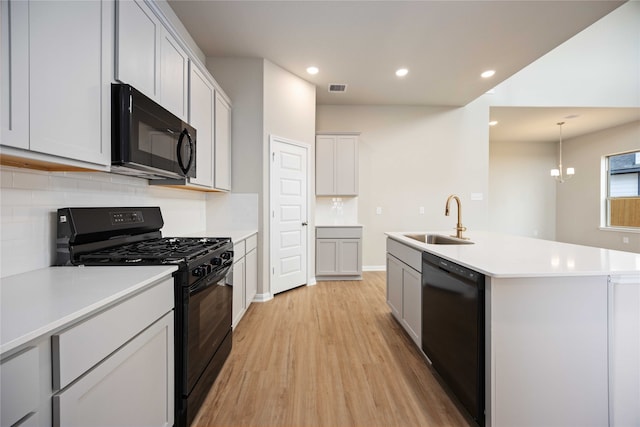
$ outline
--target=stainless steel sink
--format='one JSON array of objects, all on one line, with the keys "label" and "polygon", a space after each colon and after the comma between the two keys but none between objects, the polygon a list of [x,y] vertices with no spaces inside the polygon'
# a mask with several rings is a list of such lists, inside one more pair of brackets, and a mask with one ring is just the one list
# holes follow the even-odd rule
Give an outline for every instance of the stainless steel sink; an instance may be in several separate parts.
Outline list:
[{"label": "stainless steel sink", "polygon": [[448,236],[436,234],[405,234],[404,236],[418,241],[423,243],[432,244],[448,245],[469,244],[474,244],[474,242],[467,240],[457,238],[452,236]]}]

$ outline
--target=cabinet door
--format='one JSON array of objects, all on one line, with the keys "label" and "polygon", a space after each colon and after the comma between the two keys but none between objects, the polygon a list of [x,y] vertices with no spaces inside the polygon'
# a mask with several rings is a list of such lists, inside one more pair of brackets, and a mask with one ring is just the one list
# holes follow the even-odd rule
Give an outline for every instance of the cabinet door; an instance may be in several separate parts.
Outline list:
[{"label": "cabinet door", "polygon": [[1,61],[2,65],[0,82],[1,86],[1,144],[24,149],[29,149],[29,3],[25,1],[17,1],[12,0],[0,2],[1,34]]},{"label": "cabinet door", "polygon": [[213,86],[209,81],[204,73],[193,63],[190,64],[190,94],[189,98],[190,102],[190,115],[189,122],[197,131],[196,177],[191,179],[190,182],[210,188],[214,186],[213,166],[214,122],[215,91]]},{"label": "cabinet door", "polygon": [[392,313],[398,320],[402,319],[401,315],[402,311],[403,295],[403,263],[392,256],[387,255],[387,303],[391,309]]},{"label": "cabinet door", "polygon": [[403,266],[403,270],[402,274],[403,278],[403,305],[402,318],[404,327],[417,345],[421,348],[421,334],[422,320],[421,316],[422,310],[422,295],[421,274],[407,266]]},{"label": "cabinet door", "polygon": [[339,249],[339,274],[351,274],[358,275],[362,273],[361,262],[361,243],[360,239],[344,239],[340,240]]},{"label": "cabinet door", "polygon": [[232,317],[233,319],[232,324],[234,329],[244,313],[245,307],[245,288],[246,284],[245,275],[245,258],[244,257],[235,261],[233,267],[233,278]]},{"label": "cabinet door", "polygon": [[131,85],[152,99],[159,101],[159,77],[160,58],[159,54],[162,29],[162,25],[143,0],[120,0],[117,4],[116,63],[116,71],[115,76],[117,80]]},{"label": "cabinet door", "polygon": [[316,239],[316,275],[336,275],[339,271],[339,263],[338,259],[340,239]]},{"label": "cabinet door", "polygon": [[257,266],[258,262],[257,255],[257,249],[254,249],[247,253],[245,260],[246,263],[245,268],[246,275],[245,276],[246,283],[245,290],[245,308],[248,308],[251,303],[257,292],[257,281],[258,283]]},{"label": "cabinet door", "polygon": [[334,158],[335,154],[335,137],[333,136],[320,135],[316,137],[316,195],[335,195],[336,191],[335,186],[335,162]]},{"label": "cabinet door", "polygon": [[353,136],[337,136],[335,143],[335,189],[336,195],[358,195],[358,150],[357,137]]},{"label": "cabinet door", "polygon": [[188,69],[189,59],[187,54],[184,50],[167,30],[163,28],[162,33],[160,56],[160,101],[161,105],[174,114],[184,120],[187,120],[188,77]]},{"label": "cabinet door", "polygon": [[112,53],[113,1],[29,1],[29,90],[30,150],[105,165],[110,164],[110,133]]},{"label": "cabinet door", "polygon": [[63,391],[53,396],[53,407],[54,425],[65,426],[173,426],[174,417],[173,310],[155,323]]},{"label": "cabinet door", "polygon": [[2,426],[8,426],[12,425],[27,415],[36,411],[38,406],[40,374],[39,369],[39,353],[37,347],[31,347],[25,351],[0,364],[0,421]]},{"label": "cabinet door", "polygon": [[215,189],[230,191],[231,187],[231,107],[217,91],[216,93],[215,116],[215,140],[214,144],[215,148],[215,166],[214,170],[215,176]]}]

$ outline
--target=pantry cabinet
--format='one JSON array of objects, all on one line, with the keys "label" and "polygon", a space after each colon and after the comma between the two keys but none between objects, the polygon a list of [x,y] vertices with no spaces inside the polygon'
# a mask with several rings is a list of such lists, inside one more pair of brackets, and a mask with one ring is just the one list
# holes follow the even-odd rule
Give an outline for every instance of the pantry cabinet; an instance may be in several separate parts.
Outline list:
[{"label": "pantry cabinet", "polygon": [[338,134],[316,134],[316,196],[358,196],[358,133],[342,133]]},{"label": "pantry cabinet", "polygon": [[111,120],[110,89],[113,73],[113,49],[114,3],[108,0],[84,2],[40,1],[9,1],[1,2],[2,13],[2,164],[36,165],[46,169],[82,168],[108,170],[111,159],[110,124]]},{"label": "pantry cabinet", "polygon": [[360,280],[362,276],[362,226],[324,227],[319,227],[316,227],[316,276],[317,280]]}]

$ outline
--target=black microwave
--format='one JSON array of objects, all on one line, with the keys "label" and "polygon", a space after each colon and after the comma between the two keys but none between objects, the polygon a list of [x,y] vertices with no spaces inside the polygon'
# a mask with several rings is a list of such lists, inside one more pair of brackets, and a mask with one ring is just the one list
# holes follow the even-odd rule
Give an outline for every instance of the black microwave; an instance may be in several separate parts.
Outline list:
[{"label": "black microwave", "polygon": [[112,172],[154,180],[158,179],[196,177],[196,130],[191,126],[128,84],[112,84]]}]

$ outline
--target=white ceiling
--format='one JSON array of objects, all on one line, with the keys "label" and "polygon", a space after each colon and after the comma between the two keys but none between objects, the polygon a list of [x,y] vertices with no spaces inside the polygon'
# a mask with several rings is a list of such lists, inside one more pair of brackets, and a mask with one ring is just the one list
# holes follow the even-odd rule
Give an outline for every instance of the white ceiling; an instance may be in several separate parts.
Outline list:
[{"label": "white ceiling", "polygon": [[[267,59],[317,86],[317,104],[364,104],[462,106],[473,100],[624,3],[613,0],[528,1],[524,0],[420,1],[385,0],[377,1],[269,1],[168,0],[168,2],[206,56],[257,57]],[[491,108],[491,118],[501,122],[490,130],[490,141],[557,141],[559,134],[557,122],[565,121],[562,136],[566,139],[640,119],[640,109],[622,108]],[[331,94],[326,90],[329,83],[348,84],[347,93]],[[479,77],[485,69],[496,69],[496,75],[488,81]],[[400,80],[394,73],[398,67],[408,67],[410,73]],[[319,67],[321,72],[313,77],[304,71],[311,65]]]},{"label": "white ceiling", "polygon": [[[170,5],[206,56],[260,57],[267,59],[317,86],[317,104],[374,104],[460,106],[468,103],[624,3],[614,0],[528,1],[523,0],[499,1],[238,1],[168,0]],[[348,84],[347,93],[331,94],[326,90],[329,83]],[[494,68],[497,75],[487,80],[480,78],[480,72]],[[394,75],[395,70],[401,67],[409,68],[409,74],[401,79]],[[308,75],[305,70],[310,64],[319,67],[321,72],[315,76]]]},{"label": "white ceiling", "polygon": [[640,108],[586,108],[564,107],[560,108],[540,107],[491,107],[490,119],[498,121],[497,125],[490,128],[490,141],[515,142],[558,142],[560,133],[558,122],[566,122],[562,127],[563,140],[572,138],[604,129],[640,120]]}]

